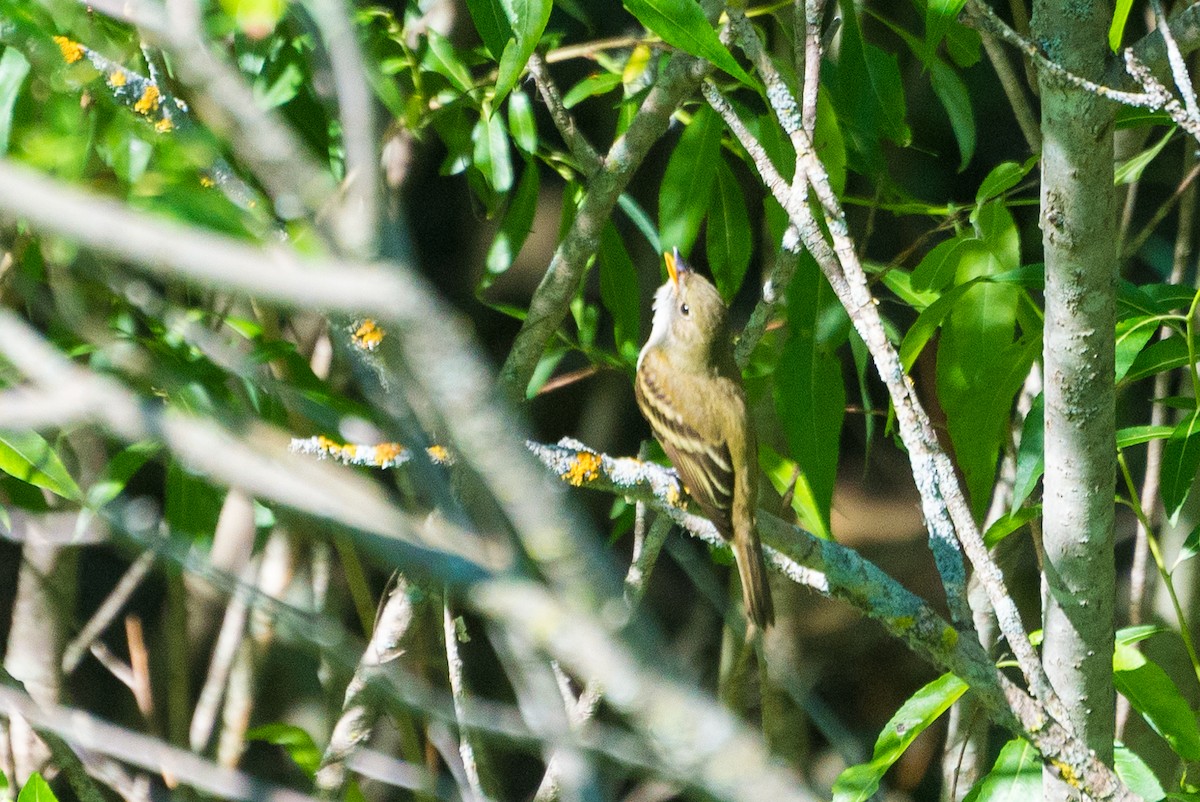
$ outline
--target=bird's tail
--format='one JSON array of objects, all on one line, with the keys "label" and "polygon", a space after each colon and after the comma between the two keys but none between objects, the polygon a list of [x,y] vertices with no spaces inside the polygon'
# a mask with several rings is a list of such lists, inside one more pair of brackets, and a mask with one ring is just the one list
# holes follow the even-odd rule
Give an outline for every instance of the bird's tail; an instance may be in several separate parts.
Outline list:
[{"label": "bird's tail", "polygon": [[739,532],[732,540],[732,547],[742,586],[745,609],[749,618],[761,631],[774,624],[774,609],[762,549],[757,532],[752,526],[749,532]]}]

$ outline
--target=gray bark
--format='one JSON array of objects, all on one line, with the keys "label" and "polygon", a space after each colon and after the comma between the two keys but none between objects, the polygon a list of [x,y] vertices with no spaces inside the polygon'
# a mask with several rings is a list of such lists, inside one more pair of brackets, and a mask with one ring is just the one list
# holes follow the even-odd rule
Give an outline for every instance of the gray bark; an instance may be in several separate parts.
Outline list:
[{"label": "gray bark", "polygon": [[[1116,208],[1113,181],[1113,106],[1081,90],[1065,86],[1044,73],[1040,77],[1043,143],[1041,218],[1046,269],[1044,370],[1045,388],[1045,440],[1043,661],[1051,683],[1068,711],[1069,724],[1102,761],[1112,762],[1115,699],[1111,678],[1115,573],[1113,557],[1114,427],[1114,345],[1116,266]],[[1049,57],[1081,76],[1101,77],[1108,52],[1105,38],[1112,11],[1103,0],[1062,3],[1057,0],[1036,0],[1032,32]],[[1078,793],[1048,770],[1044,774],[1045,800],[1078,799]]]}]

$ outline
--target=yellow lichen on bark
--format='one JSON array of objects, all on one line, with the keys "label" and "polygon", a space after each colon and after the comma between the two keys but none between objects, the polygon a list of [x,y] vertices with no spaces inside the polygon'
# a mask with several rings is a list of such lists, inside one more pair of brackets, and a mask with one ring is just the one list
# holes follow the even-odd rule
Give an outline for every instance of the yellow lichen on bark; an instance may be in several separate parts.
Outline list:
[{"label": "yellow lichen on bark", "polygon": [[134,111],[140,114],[146,115],[157,109],[161,101],[158,88],[152,84],[149,84],[134,106]]},{"label": "yellow lichen on bark", "polygon": [[75,63],[82,59],[84,55],[83,47],[78,43],[64,36],[56,36],[52,39],[59,47],[64,60],[69,64]]},{"label": "yellow lichen on bark", "polygon": [[599,455],[581,451],[575,458],[566,472],[561,477],[573,486],[578,487],[598,477],[601,460]]}]

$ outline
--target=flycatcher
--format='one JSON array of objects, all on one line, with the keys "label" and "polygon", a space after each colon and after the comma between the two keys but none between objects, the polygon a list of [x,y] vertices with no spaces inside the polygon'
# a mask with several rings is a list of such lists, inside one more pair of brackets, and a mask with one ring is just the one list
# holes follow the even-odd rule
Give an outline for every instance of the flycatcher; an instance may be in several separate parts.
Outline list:
[{"label": "flycatcher", "polygon": [[635,387],[638,405],[688,490],[721,535],[731,544],[740,577],[747,616],[762,630],[774,623],[774,611],[755,519],[757,500],[757,451],[740,374],[735,364],[727,309],[714,285],[690,269],[676,251],[664,255],[669,279],[655,294],[652,331],[638,358]]}]

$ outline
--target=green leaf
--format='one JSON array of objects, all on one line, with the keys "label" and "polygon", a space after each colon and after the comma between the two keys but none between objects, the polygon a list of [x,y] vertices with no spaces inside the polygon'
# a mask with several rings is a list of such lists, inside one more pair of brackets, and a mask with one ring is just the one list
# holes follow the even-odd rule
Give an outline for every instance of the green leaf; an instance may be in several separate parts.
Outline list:
[{"label": "green leaf", "polygon": [[1197,470],[1200,466],[1200,409],[1196,409],[1177,425],[1164,447],[1160,493],[1166,514],[1173,525],[1196,479]]},{"label": "green leaf", "polygon": [[167,469],[164,516],[171,530],[185,536],[196,538],[212,538],[224,497],[224,493],[171,459]]},{"label": "green leaf", "polygon": [[121,451],[109,461],[95,482],[88,488],[84,502],[84,509],[80,514],[76,528],[76,533],[82,533],[96,511],[100,509],[119,496],[124,490],[128,482],[147,462],[161,451],[161,445],[150,440],[132,444]]},{"label": "green leaf", "polygon": [[841,50],[833,74],[834,99],[856,170],[867,175],[879,173],[885,169],[880,140],[888,139],[902,146],[909,144],[912,135],[905,122],[905,101],[897,60],[865,41],[859,20],[859,12],[853,0],[839,0],[843,24]]},{"label": "green leaf", "polygon": [[1116,165],[1114,173],[1114,184],[1118,185],[1134,183],[1140,179],[1145,169],[1162,150],[1174,135],[1176,128],[1172,127],[1157,143],[1127,160]]},{"label": "green leaf", "polygon": [[840,448],[840,438],[845,410],[845,388],[840,361],[818,337],[817,323],[820,310],[828,306],[831,291],[813,259],[806,254],[801,258],[789,292],[789,324],[792,334],[785,346],[775,370],[775,404],[791,453],[806,477],[826,530],[828,530]]},{"label": "green leaf", "polygon": [[1155,635],[1170,631],[1160,624],[1143,624],[1124,627],[1115,632],[1115,645],[1132,645],[1143,641]]},{"label": "green leaf", "polygon": [[967,684],[952,674],[945,674],[922,688],[906,701],[884,728],[877,739],[871,761],[847,768],[836,780],[832,789],[834,802],[864,802],[873,796],[886,772],[903,754],[916,738],[937,720],[967,689]]},{"label": "green leaf", "polygon": [[[976,513],[981,514],[990,496],[1000,448],[1010,416],[1013,398],[1022,384],[1040,346],[1040,338],[1013,343],[1020,289],[1011,285],[980,281],[959,299],[944,321],[938,348],[937,371],[938,396],[945,411],[950,437]],[[1016,258],[1008,231],[1016,232],[1010,215],[992,213],[1000,204],[987,204],[981,209],[977,225],[989,248],[964,251],[959,261],[958,283],[999,274],[1005,269],[1007,260]]]},{"label": "green leaf", "polygon": [[953,62],[960,67],[969,68],[979,62],[981,55],[981,37],[978,31],[956,22],[950,26],[946,34],[946,48]]},{"label": "green leaf", "polygon": [[622,85],[622,76],[618,73],[603,72],[587,76],[568,91],[562,100],[565,108],[570,109],[582,101],[594,96],[608,93]]},{"label": "green leaf", "polygon": [[818,90],[817,114],[813,138],[813,146],[828,174],[831,185],[836,195],[841,196],[845,189],[847,162],[846,148],[841,129],[838,123],[837,114],[826,87],[822,85]]},{"label": "green leaf", "polygon": [[1114,654],[1114,683],[1117,689],[1176,753],[1189,762],[1200,761],[1200,731],[1195,714],[1186,699],[1163,669],[1156,664],[1147,660],[1135,647],[1118,644]]},{"label": "green leaf", "polygon": [[1195,557],[1197,553],[1200,553],[1200,523],[1190,531],[1180,549],[1180,551],[1168,572],[1172,574],[1179,565]]},{"label": "green leaf", "polygon": [[982,205],[987,201],[998,196],[1019,184],[1038,162],[1039,157],[1036,153],[1023,164],[1018,164],[1014,162],[1002,162],[991,170],[980,185],[976,197],[976,205]]},{"label": "green leaf", "polygon": [[1025,802],[1042,798],[1042,767],[1040,755],[1034,747],[1022,739],[1018,738],[1006,743],[991,770],[969,793],[963,802]]},{"label": "green leaf", "polygon": [[40,773],[34,772],[24,784],[17,798],[17,802],[58,802],[57,798]]},{"label": "green leaf", "polygon": [[957,273],[963,249],[981,249],[985,247],[974,236],[960,235],[940,243],[931,250],[912,271],[911,282],[913,289],[941,291],[953,281]]},{"label": "green leaf", "polygon": [[749,75],[741,68],[731,54],[720,41],[716,32],[695,0],[623,0],[624,7],[650,31],[658,35],[665,42],[698,58],[710,62],[747,86],[755,85]]},{"label": "green leaf", "polygon": [[923,310],[905,335],[900,347],[900,358],[906,372],[910,371],[926,345],[962,296],[972,288],[976,282],[969,282],[951,288]]},{"label": "green leaf", "polygon": [[423,66],[447,78],[456,89],[465,94],[473,90],[473,80],[471,74],[456,52],[451,42],[436,31],[430,29],[427,34],[427,39],[429,46],[428,52],[423,61]]},{"label": "green leaf", "polygon": [[1150,343],[1137,355],[1124,377],[1124,383],[1136,381],[1161,372],[1185,366],[1189,363],[1189,357],[1187,344],[1183,337],[1174,336]]},{"label": "green leaf", "polygon": [[511,93],[508,100],[509,118],[509,128],[513,141],[521,151],[528,155],[534,155],[537,149],[538,137],[531,102],[527,93],[520,90]]},{"label": "green leaf", "polygon": [[1042,509],[1040,505],[1022,507],[1015,511],[1002,516],[991,525],[984,534],[984,541],[987,548],[992,548],[1006,537],[1042,515]]},{"label": "green leaf", "polygon": [[233,16],[238,27],[251,39],[263,39],[274,30],[285,10],[287,0],[222,0],[221,4],[229,14]]},{"label": "green leaf", "polygon": [[509,143],[502,114],[497,109],[490,114],[481,116],[472,133],[474,164],[494,191],[504,193],[511,187],[514,178]]},{"label": "green leaf", "polygon": [[717,167],[715,202],[709,212],[706,230],[706,252],[717,289],[727,303],[731,301],[741,286],[750,261],[753,234],[745,201],[745,195],[738,180],[724,160],[718,156]]},{"label": "green leaf", "polygon": [[0,470],[26,483],[45,489],[71,501],[81,501],[81,491],[50,444],[38,433],[31,431],[0,431]]},{"label": "green leaf", "polygon": [[667,250],[677,246],[685,256],[689,254],[698,234],[701,223],[708,212],[716,177],[723,123],[717,114],[708,106],[701,106],[682,134],[669,160],[659,193],[659,225],[662,247]]},{"label": "green leaf", "polygon": [[950,26],[954,23],[965,4],[967,0],[927,0],[926,7],[926,41],[930,48],[936,48]]},{"label": "green leaf", "polygon": [[0,58],[0,157],[8,153],[13,113],[16,100],[30,70],[30,64],[23,54],[16,47],[7,47]]},{"label": "green leaf", "polygon": [[1114,768],[1121,781],[1138,797],[1147,802],[1160,802],[1166,795],[1162,785],[1147,764],[1135,753],[1123,744],[1117,742],[1114,746]]},{"label": "green leaf", "polygon": [[552,7],[552,0],[501,0],[514,36],[505,46],[500,59],[493,102],[498,104],[516,84],[538,44],[548,22]]},{"label": "green leaf", "polygon": [[505,9],[499,0],[466,0],[467,8],[485,46],[492,58],[498,61],[502,56],[506,46],[514,34]]},{"label": "green leaf", "polygon": [[1016,513],[1032,493],[1038,481],[1044,473],[1044,395],[1039,393],[1034,399],[1023,423],[1021,438],[1017,453],[1016,475],[1014,479],[1012,509]]},{"label": "green leaf", "polygon": [[486,256],[486,267],[489,275],[494,276],[504,272],[511,266],[531,230],[536,211],[539,194],[539,176],[536,162],[531,159],[526,161],[521,179],[512,195],[504,220]]},{"label": "green leaf", "polygon": [[1165,439],[1173,433],[1175,427],[1164,425],[1152,426],[1148,425],[1127,427],[1117,430],[1116,437],[1118,449],[1149,442],[1156,439]]},{"label": "green leaf", "polygon": [[1133,4],[1133,0],[1115,0],[1113,18],[1108,35],[1108,43],[1113,53],[1119,52],[1121,43],[1128,18]]},{"label": "green leaf", "polygon": [[929,69],[934,91],[948,114],[953,132],[960,152],[959,172],[964,171],[973,157],[976,145],[976,125],[970,95],[966,85],[955,71],[939,59],[933,58],[927,65]]},{"label": "green leaf", "polygon": [[629,364],[637,361],[640,321],[640,296],[637,272],[618,231],[610,220],[602,230],[599,253],[601,301],[614,319],[614,338],[617,351]]},{"label": "green leaf", "polygon": [[1115,381],[1120,382],[1124,377],[1157,329],[1159,324],[1157,317],[1139,316],[1118,321],[1116,326],[1115,361]]},{"label": "green leaf", "polygon": [[322,753],[308,733],[298,726],[281,723],[275,723],[255,727],[246,732],[245,737],[247,741],[260,741],[283,747],[292,759],[305,774],[311,778],[320,766]]}]

